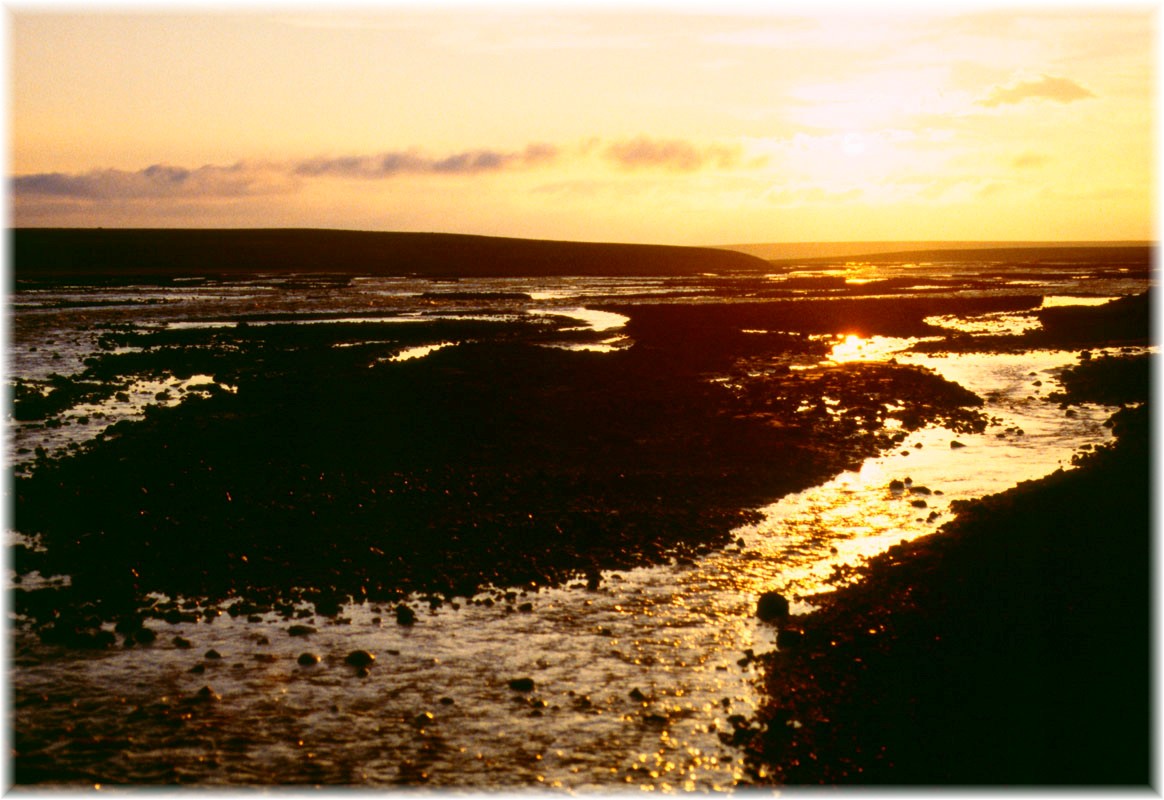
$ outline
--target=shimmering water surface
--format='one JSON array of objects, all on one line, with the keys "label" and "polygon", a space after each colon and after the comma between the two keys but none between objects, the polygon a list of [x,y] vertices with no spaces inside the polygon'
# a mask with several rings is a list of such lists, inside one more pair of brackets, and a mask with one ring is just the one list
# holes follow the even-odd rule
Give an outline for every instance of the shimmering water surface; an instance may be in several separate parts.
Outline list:
[{"label": "shimmering water surface", "polygon": [[[28,741],[43,744],[44,770],[69,782],[244,784],[292,783],[415,784],[474,787],[541,786],[594,790],[631,786],[655,790],[723,789],[748,781],[738,753],[725,736],[757,707],[756,666],[744,655],[776,649],[774,631],[753,617],[758,594],[775,588],[793,599],[793,613],[805,613],[839,569],[906,539],[930,533],[951,517],[950,501],[983,496],[1069,465],[1072,454],[1108,441],[1108,407],[1074,407],[1071,415],[1046,398],[1077,353],[1045,351],[1013,355],[908,353],[914,339],[840,337],[823,365],[859,359],[921,364],[983,396],[991,425],[977,436],[930,428],[911,433],[898,447],[851,472],[765,507],[762,521],[737,529],[735,545],[660,567],[604,573],[599,585],[509,592],[424,609],[413,627],[397,625],[391,609],[367,604],[347,606],[335,620],[303,614],[291,622],[272,612],[255,621],[211,610],[198,621],[156,625],[160,638],[150,646],[79,654],[43,644],[17,623],[11,648],[12,720]],[[332,322],[366,309],[371,297],[384,318],[416,319],[433,284],[415,279],[366,278],[345,286],[283,291],[275,278],[240,284],[19,292],[14,299],[10,368],[15,376],[34,379],[80,371],[102,325],[151,326],[238,324],[238,315],[328,313]],[[621,332],[625,317],[589,307],[613,297],[698,298],[697,280],[591,279],[461,281],[456,291],[527,296],[440,307],[439,314],[559,316],[591,338],[545,344],[601,350],[633,345]],[[35,446],[54,452],[86,440],[107,423],[140,415],[145,405],[173,403],[214,381],[209,376],[144,382],[122,399],[69,411],[58,429],[11,423],[11,462],[28,461]],[[458,343],[443,340],[398,350],[389,360],[417,358]],[[376,655],[364,678],[343,659],[358,648]],[[972,332],[983,320],[943,320],[940,324]],[[1048,304],[1064,304],[1079,287],[1066,286]],[[1121,288],[1104,283],[1091,298],[1116,296]],[[1028,316],[990,320],[1021,329]],[[319,655],[319,664],[300,665],[303,652]],[[866,273],[852,267],[846,274],[859,282]]]}]

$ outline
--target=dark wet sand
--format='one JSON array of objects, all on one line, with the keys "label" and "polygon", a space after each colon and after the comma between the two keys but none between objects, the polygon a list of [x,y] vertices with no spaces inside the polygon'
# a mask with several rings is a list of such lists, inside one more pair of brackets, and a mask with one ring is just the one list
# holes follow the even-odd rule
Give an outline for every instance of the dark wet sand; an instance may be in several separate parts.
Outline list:
[{"label": "dark wet sand", "polygon": [[[956,520],[933,535],[894,547],[862,568],[862,581],[826,596],[821,609],[794,622],[804,638],[769,659],[764,731],[746,745],[777,783],[871,785],[1148,786],[1152,777],[1150,443],[1147,406],[1119,412],[1114,419],[1118,446],[1086,456],[1081,469],[1058,473],[967,505]],[[1146,399],[1146,361],[1102,364],[1067,397],[1090,397],[1102,386],[1106,403]]]},{"label": "dark wet sand", "polygon": [[[906,430],[931,423],[969,430],[981,428],[977,398],[925,371],[894,364],[850,365],[803,376],[788,364],[817,362],[828,347],[808,333],[933,336],[927,315],[1038,307],[1039,296],[980,298],[904,297],[779,303],[664,304],[621,307],[636,346],[620,353],[570,353],[535,346],[553,331],[457,322],[422,335],[475,340],[390,369],[370,370],[368,348],[334,346],[343,326],[271,326],[160,335],[147,353],[105,354],[61,390],[83,392],[131,373],[210,374],[239,388],[116,426],[99,446],[13,478],[14,528],[41,535],[47,551],[12,548],[16,572],[74,575],[70,590],[13,591],[13,610],[27,615],[44,639],[71,647],[112,647],[95,624],[182,614],[176,603],[149,605],[147,592],[201,597],[242,612],[313,602],[322,616],[349,601],[397,599],[417,590],[434,601],[496,587],[538,587],[723,546],[749,509],[813,485],[895,444],[884,428],[885,404],[905,400],[898,418]],[[1143,783],[1147,780],[1148,449],[1144,421],[1133,422],[1119,449],[1085,470],[1055,477],[977,506],[944,532],[876,559],[865,582],[835,595],[821,612],[804,619],[803,643],[776,657],[763,735],[738,738],[781,782],[894,784]],[[1012,338],[1007,348],[1146,344],[1149,300],[1143,296],[1098,309],[1052,310],[1049,333]],[[843,399],[835,409],[796,410],[826,395]],[[33,418],[53,412],[31,401],[14,409]]]}]

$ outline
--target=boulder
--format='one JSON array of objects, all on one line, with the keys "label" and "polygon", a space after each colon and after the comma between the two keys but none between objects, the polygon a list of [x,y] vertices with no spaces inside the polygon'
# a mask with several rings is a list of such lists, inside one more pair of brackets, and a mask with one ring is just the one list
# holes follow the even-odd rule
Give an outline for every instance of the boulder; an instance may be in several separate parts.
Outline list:
[{"label": "boulder", "polygon": [[771,591],[762,594],[758,601],[756,614],[758,618],[764,621],[772,621],[787,618],[790,613],[789,601],[777,592]]},{"label": "boulder", "polygon": [[375,655],[366,650],[354,650],[345,659],[346,664],[359,668],[365,668],[371,665],[375,660]]}]

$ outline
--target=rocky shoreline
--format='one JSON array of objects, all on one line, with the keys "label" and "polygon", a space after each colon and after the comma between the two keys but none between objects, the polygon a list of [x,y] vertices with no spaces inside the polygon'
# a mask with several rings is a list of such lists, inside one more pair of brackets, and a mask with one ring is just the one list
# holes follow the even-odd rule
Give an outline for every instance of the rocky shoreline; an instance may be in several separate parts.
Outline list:
[{"label": "rocky shoreline", "polygon": [[862,580],[821,597],[819,610],[784,624],[795,633],[781,639],[781,651],[765,656],[767,704],[750,727],[741,725],[735,737],[749,749],[757,773],[783,785],[1150,786],[1152,774],[1151,569],[1151,464],[1147,358],[1086,361],[1066,376],[1063,403],[1091,400],[1101,386],[1106,399],[1130,404],[1111,418],[1117,443],[1079,458],[1079,466],[965,505],[956,520],[933,535],[896,546],[862,567]]}]

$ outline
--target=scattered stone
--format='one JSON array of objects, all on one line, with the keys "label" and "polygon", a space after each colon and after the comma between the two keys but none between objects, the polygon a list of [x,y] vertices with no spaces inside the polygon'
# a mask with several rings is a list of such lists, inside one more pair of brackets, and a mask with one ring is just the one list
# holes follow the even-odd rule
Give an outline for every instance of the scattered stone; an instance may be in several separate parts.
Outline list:
[{"label": "scattered stone", "polygon": [[314,666],[320,662],[320,658],[317,654],[305,652],[298,656],[297,663],[301,666]]},{"label": "scattered stone", "polygon": [[218,651],[214,649],[210,649],[204,654],[204,658],[211,660],[222,660],[222,655]]},{"label": "scattered stone", "polygon": [[518,611],[525,613],[531,613],[533,610],[533,604],[529,601],[518,606]]},{"label": "scattered stone", "polygon": [[966,445],[956,440],[952,440],[950,444],[950,449],[957,449],[964,448]]},{"label": "scattered stone", "polygon": [[375,655],[367,650],[354,650],[345,659],[345,663],[352,666],[360,668],[365,668],[371,665],[375,660]]},{"label": "scattered stone", "polygon": [[763,593],[760,597],[757,606],[757,616],[764,621],[769,621],[787,618],[790,613],[789,601],[777,592],[772,591]]},{"label": "scattered stone", "polygon": [[508,682],[509,688],[515,691],[522,692],[528,692],[533,691],[535,685],[533,679],[528,677],[524,677],[522,678],[513,679]]},{"label": "scattered stone", "polygon": [[926,508],[928,505],[927,501],[923,499],[917,499],[911,501],[911,506],[918,508]]},{"label": "scattered stone", "polygon": [[207,702],[220,700],[222,698],[208,686],[203,686],[196,694],[196,698],[201,701],[205,701]]},{"label": "scattered stone", "polygon": [[156,632],[148,628],[142,627],[133,633],[133,640],[140,644],[146,645],[151,644],[156,640],[157,636]]},{"label": "scattered stone", "polygon": [[434,722],[436,717],[430,712],[422,712],[412,719],[412,724],[418,728],[422,728]]},{"label": "scattered stone", "polygon": [[292,625],[288,630],[289,635],[294,636],[306,636],[314,633],[317,631],[314,627],[306,625]]},{"label": "scattered stone", "polygon": [[193,646],[191,641],[181,636],[175,636],[172,641],[174,646],[180,649],[189,649]]},{"label": "scattered stone", "polygon": [[342,607],[339,601],[335,599],[320,599],[315,601],[314,605],[316,614],[325,617],[334,617],[339,615]]},{"label": "scattered stone", "polygon": [[451,705],[455,704],[455,700],[448,696],[440,698],[438,702],[442,705]]},{"label": "scattered stone", "polygon": [[891,492],[903,492],[905,488],[904,482],[900,480],[895,479],[890,481],[889,488]]},{"label": "scattered stone", "polygon": [[401,625],[411,625],[415,623],[416,619],[416,614],[409,606],[402,604],[396,607],[395,614],[397,623]]},{"label": "scattered stone", "polygon": [[799,645],[803,641],[804,635],[800,629],[794,628],[782,628],[779,632],[777,638],[777,647],[781,649],[785,649]]},{"label": "scattered stone", "polygon": [[637,702],[646,702],[647,698],[645,694],[637,687],[631,690],[628,694],[629,697]]},{"label": "scattered stone", "polygon": [[195,674],[202,674],[206,671],[205,665],[200,663],[193,666],[188,672]]}]

